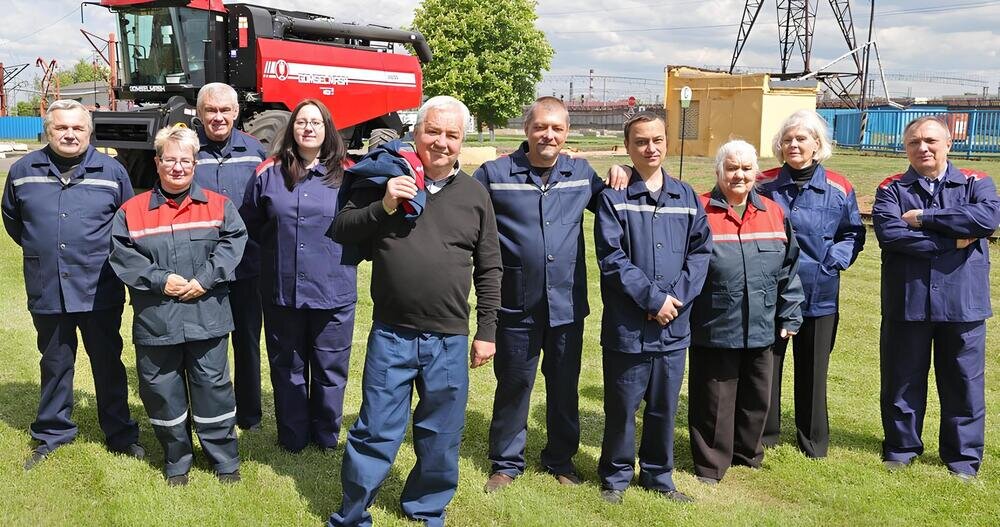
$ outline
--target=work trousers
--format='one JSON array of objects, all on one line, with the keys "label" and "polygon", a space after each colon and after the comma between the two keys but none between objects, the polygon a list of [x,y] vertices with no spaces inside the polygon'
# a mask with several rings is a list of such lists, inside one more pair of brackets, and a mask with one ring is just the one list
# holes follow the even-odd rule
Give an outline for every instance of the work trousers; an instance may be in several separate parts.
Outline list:
[{"label": "work trousers", "polygon": [[883,443],[883,459],[893,461],[908,462],[923,452],[922,432],[926,406],[927,386],[933,346],[933,360],[941,413],[939,433],[939,456],[951,472],[974,475],[978,472],[982,460],[985,436],[985,349],[986,327],[984,322],[905,322],[882,319],[880,354],[881,376],[881,413],[885,439]]},{"label": "work trousers", "polygon": [[234,326],[234,330],[231,334],[234,353],[234,384],[237,412],[237,425],[243,429],[259,424],[262,418],[261,399],[261,380],[260,365],[261,357],[260,340],[262,324],[262,304],[258,277],[250,277],[230,282],[230,303]]},{"label": "work trousers", "polygon": [[336,309],[299,309],[267,304],[264,312],[265,338],[270,366],[270,376],[273,389],[279,443],[286,449],[295,452],[302,450],[312,441],[322,448],[332,448],[337,445],[342,421],[344,395],[347,382],[354,324],[355,303]]},{"label": "work trousers", "polygon": [[78,431],[77,425],[72,421],[74,368],[78,343],[77,334],[78,328],[91,365],[95,388],[98,419],[109,450],[121,450],[139,439],[138,425],[131,419],[128,401],[126,370],[121,360],[123,342],[119,332],[123,307],[117,307],[89,312],[54,314],[32,314],[32,319],[37,335],[37,346],[40,353],[40,396],[36,419],[30,426],[31,437],[40,443],[37,450],[47,453],[74,439]]},{"label": "work trousers", "polygon": [[546,419],[547,441],[540,455],[542,468],[554,474],[574,473],[572,458],[578,450],[580,439],[578,392],[583,336],[583,323],[579,322],[550,328],[546,324],[524,327],[512,327],[501,324],[497,329],[496,354],[494,361],[494,373],[497,380],[489,438],[489,457],[493,472],[500,472],[514,478],[524,472],[530,399],[542,349],[541,369],[546,385]]},{"label": "work trousers", "polygon": [[769,402],[773,354],[770,347],[746,349],[724,349],[693,346],[690,353],[689,396],[689,429],[695,475],[721,480],[730,466],[734,464],[758,468],[764,457],[762,437]]},{"label": "work trousers", "polygon": [[790,339],[777,339],[773,347],[774,352],[771,397],[763,439],[764,446],[774,446],[779,442],[781,418],[781,394],[783,366],[788,340],[792,340],[794,363],[794,412],[798,447],[808,458],[826,458],[829,444],[829,427],[827,405],[827,382],[830,356],[835,343],[839,315],[835,313],[819,317],[806,317],[798,333]]},{"label": "work trousers", "polygon": [[193,424],[203,450],[218,474],[232,473],[239,468],[237,444],[235,400],[227,363],[228,337],[217,338],[160,346],[135,345],[140,395],[156,436],[162,446],[165,456],[164,474],[169,477],[188,473],[193,462],[193,449],[188,421],[189,405]]},{"label": "work trousers", "polygon": [[602,489],[625,490],[633,478],[635,458],[635,415],[642,401],[646,403],[643,415],[642,434],[639,451],[639,485],[645,488],[663,491],[676,490],[672,477],[674,463],[674,423],[685,365],[685,349],[662,353],[622,353],[605,349],[603,355],[605,425],[598,471]]},{"label": "work trousers", "polygon": [[367,511],[389,471],[405,435],[414,387],[420,398],[413,413],[413,444],[416,462],[405,482],[400,499],[403,512],[409,518],[436,527],[444,525],[445,509],[457,489],[459,450],[465,419],[465,412],[468,394],[468,337],[415,330],[388,325],[375,321],[370,333],[362,383],[362,402],[358,418],[348,433],[341,475],[343,494],[342,507],[328,519],[331,526],[370,526],[372,518]]}]

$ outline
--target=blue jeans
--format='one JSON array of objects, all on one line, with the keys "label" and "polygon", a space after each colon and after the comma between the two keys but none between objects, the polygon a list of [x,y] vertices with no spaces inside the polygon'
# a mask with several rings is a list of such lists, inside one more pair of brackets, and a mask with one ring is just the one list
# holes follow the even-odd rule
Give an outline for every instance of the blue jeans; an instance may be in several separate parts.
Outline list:
[{"label": "blue jeans", "polygon": [[457,488],[459,449],[463,431],[468,391],[468,337],[464,335],[449,335],[390,326],[375,321],[369,336],[362,385],[363,399],[358,418],[348,433],[342,470],[343,501],[339,510],[330,516],[329,526],[371,526],[371,517],[367,510],[388,473],[405,434],[414,386],[420,398],[414,412],[413,445],[417,460],[406,481],[400,498],[402,510],[407,517],[434,526],[444,525],[445,511]]}]

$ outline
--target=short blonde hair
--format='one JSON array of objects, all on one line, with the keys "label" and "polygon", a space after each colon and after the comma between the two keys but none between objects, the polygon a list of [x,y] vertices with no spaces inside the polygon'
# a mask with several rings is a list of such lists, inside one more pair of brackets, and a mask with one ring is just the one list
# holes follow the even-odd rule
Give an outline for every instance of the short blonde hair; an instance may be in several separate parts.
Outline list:
[{"label": "short blonde hair", "polygon": [[47,107],[46,113],[43,119],[43,129],[47,136],[52,122],[52,112],[59,111],[77,110],[82,111],[86,118],[88,133],[92,132],[94,128],[93,123],[92,116],[89,110],[81,103],[75,100],[69,99],[61,99],[55,101]]},{"label": "short blonde hair", "polygon": [[173,142],[183,147],[187,147],[191,149],[193,157],[196,158],[201,146],[199,138],[196,132],[186,127],[179,125],[173,125],[161,129],[156,135],[154,139],[154,147],[157,157],[161,156],[165,147],[168,142]]},{"label": "short blonde hair", "polygon": [[783,153],[781,147],[782,139],[786,133],[797,128],[801,128],[807,131],[819,143],[815,155],[815,159],[821,163],[830,158],[832,154],[832,143],[829,137],[829,129],[827,123],[817,112],[810,110],[799,110],[785,119],[773,140],[772,151],[779,162],[784,163]]},{"label": "short blonde hair", "polygon": [[756,149],[749,143],[743,140],[738,139],[731,140],[720,147],[715,158],[715,171],[718,178],[724,171],[725,161],[731,157],[737,157],[741,159],[751,158],[754,169],[759,171],[757,154]]}]

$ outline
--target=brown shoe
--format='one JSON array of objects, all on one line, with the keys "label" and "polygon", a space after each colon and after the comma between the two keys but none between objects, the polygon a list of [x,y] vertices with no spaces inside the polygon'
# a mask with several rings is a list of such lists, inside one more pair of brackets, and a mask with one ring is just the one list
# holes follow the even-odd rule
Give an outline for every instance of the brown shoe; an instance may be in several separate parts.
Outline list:
[{"label": "brown shoe", "polygon": [[558,474],[553,474],[557,481],[562,485],[567,485],[571,486],[580,485],[582,482],[581,478],[574,472],[568,472],[570,473]]},{"label": "brown shoe", "polygon": [[504,473],[496,472],[491,474],[484,487],[484,492],[489,493],[493,493],[501,490],[512,483],[515,480],[510,476]]}]

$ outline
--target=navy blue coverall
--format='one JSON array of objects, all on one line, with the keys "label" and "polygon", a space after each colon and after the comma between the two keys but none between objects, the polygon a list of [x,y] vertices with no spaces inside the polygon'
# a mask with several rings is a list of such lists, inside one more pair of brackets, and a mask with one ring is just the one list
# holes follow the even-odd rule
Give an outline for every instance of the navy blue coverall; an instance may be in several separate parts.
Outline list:
[{"label": "navy blue coverall", "polygon": [[[929,181],[911,168],[905,173],[889,177],[878,188],[873,209],[874,229],[882,251],[882,321],[880,345],[882,422],[884,430],[883,459],[907,463],[923,452],[922,428],[926,407],[927,380],[932,354],[941,408],[939,455],[946,466],[954,473],[976,475],[982,460],[985,436],[985,319],[991,317],[988,240],[1000,222],[1000,204],[993,181],[984,173],[955,168],[949,161],[945,174],[937,180],[932,193]],[[912,209],[923,209],[921,228],[911,228],[900,216]],[[958,248],[957,239],[977,239],[965,248]]]},{"label": "navy blue coverall", "polygon": [[[653,198],[640,176],[634,172],[626,190],[605,189],[601,195],[594,231],[596,252],[601,274],[601,290],[604,307],[602,320],[601,343],[603,350],[605,428],[598,471],[603,489],[624,490],[633,478],[635,458],[635,413],[645,399],[642,437],[639,450],[640,486],[661,491],[676,490],[672,477],[675,416],[684,372],[686,349],[690,342],[690,305],[702,289],[712,251],[711,234],[705,212],[694,190],[687,184],[672,178],[663,171],[663,185],[657,200]],[[683,303],[676,318],[663,327],[654,319],[670,295]]]},{"label": "navy blue coverall", "polygon": [[[232,333],[232,345],[234,352],[234,385],[237,404],[237,425],[242,428],[249,428],[261,422],[260,338],[262,322],[262,306],[258,278],[260,271],[260,250],[256,241],[248,239],[242,260],[236,270],[235,279],[229,286],[234,329]],[[194,180],[201,188],[218,193],[229,199],[238,207],[243,203],[245,193],[254,177],[256,168],[266,159],[266,150],[256,138],[235,129],[224,144],[210,142],[202,129],[198,129],[201,147],[198,154]]]},{"label": "navy blue coverall", "polygon": [[319,164],[290,190],[286,186],[280,163],[272,159],[261,165],[241,209],[251,237],[261,246],[261,290],[264,303],[264,325],[280,445],[291,451],[299,451],[312,441],[324,449],[337,446],[343,413],[343,402],[348,374],[357,296],[356,265],[343,265],[343,247],[326,235],[337,213],[339,189],[324,184],[325,167]]},{"label": "navy blue coverall", "polygon": [[497,381],[489,439],[489,456],[493,471],[516,477],[524,471],[530,397],[542,348],[545,352],[541,367],[546,383],[546,428],[549,434],[540,458],[543,468],[556,475],[575,473],[572,458],[578,450],[580,435],[578,400],[578,386],[583,338],[583,320],[589,314],[582,220],[584,208],[594,211],[604,183],[585,160],[560,155],[544,188],[541,179],[532,171],[525,142],[512,154],[483,164],[473,175],[489,192],[494,207],[500,239],[503,273],[494,370]]},{"label": "navy blue coverall", "polygon": [[119,332],[124,301],[124,288],[108,264],[112,220],[118,207],[133,195],[131,184],[121,164],[90,146],[68,183],[61,182],[59,169],[52,162],[47,148],[30,153],[13,164],[6,181],[2,202],[3,223],[9,235],[22,249],[27,305],[37,332],[37,345],[40,352],[41,388],[37,416],[30,428],[32,438],[40,442],[37,450],[47,453],[75,438],[78,428],[71,418],[73,402],[73,381],[78,327],[91,362],[97,400],[98,418],[110,450],[121,450],[138,440],[138,426],[131,418],[127,400],[127,377],[121,358],[123,343]]},{"label": "navy blue coverall", "polygon": [[757,184],[758,193],[778,203],[792,223],[800,250],[798,273],[805,297],[802,307],[803,323],[796,335],[790,339],[777,339],[773,347],[774,352],[770,402],[763,440],[766,446],[777,445],[780,429],[782,372],[788,340],[793,340],[795,418],[798,447],[809,457],[826,457],[829,443],[829,428],[827,406],[827,379],[830,356],[834,346],[839,318],[839,294],[840,274],[854,262],[863,248],[866,230],[861,220],[856,194],[850,182],[843,176],[820,165],[816,166],[812,178],[800,188],[792,178],[788,165],[763,172]]}]

